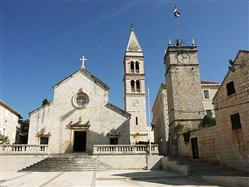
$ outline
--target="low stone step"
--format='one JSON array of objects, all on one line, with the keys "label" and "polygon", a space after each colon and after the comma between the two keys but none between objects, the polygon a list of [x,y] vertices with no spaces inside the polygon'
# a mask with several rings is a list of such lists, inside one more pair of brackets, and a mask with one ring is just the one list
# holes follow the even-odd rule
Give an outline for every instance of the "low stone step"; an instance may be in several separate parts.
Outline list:
[{"label": "low stone step", "polygon": [[112,168],[112,167],[96,159],[89,156],[77,156],[75,157],[71,155],[67,155],[61,156],[56,155],[55,157],[50,157],[35,164],[25,168],[21,171],[86,171],[103,170],[107,170]]}]

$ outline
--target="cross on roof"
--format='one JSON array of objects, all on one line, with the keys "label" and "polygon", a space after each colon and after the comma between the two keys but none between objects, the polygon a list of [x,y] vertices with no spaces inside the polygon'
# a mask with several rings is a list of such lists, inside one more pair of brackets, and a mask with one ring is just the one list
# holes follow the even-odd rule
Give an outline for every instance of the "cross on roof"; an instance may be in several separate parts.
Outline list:
[{"label": "cross on roof", "polygon": [[80,59],[81,63],[81,69],[85,69],[85,61],[87,61],[87,58],[84,56],[83,55]]}]

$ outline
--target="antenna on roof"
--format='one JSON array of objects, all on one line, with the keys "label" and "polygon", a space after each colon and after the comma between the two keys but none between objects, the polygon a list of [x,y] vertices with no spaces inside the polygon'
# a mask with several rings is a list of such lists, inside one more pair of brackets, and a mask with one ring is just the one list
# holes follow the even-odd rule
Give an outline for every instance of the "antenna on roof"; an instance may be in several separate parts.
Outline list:
[{"label": "antenna on roof", "polygon": [[170,47],[172,44],[172,43],[171,39],[169,39],[168,44]]},{"label": "antenna on roof", "polygon": [[135,30],[134,29],[134,25],[135,24],[131,23],[130,28],[131,31]]},{"label": "antenna on roof", "polygon": [[196,44],[194,38],[192,38],[192,46],[196,46]]}]

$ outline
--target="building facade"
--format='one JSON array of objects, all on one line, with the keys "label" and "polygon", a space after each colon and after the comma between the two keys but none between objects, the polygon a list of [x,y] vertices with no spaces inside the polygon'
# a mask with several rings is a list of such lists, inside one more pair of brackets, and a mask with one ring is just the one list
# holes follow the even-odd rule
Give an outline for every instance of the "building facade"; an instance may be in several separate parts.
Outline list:
[{"label": "building facade", "polygon": [[52,102],[44,102],[42,106],[29,113],[30,117],[30,122],[28,144],[47,144],[49,148],[49,153],[59,153],[82,152],[93,153],[93,149],[94,145],[105,144],[105,145],[116,144],[132,144],[147,141],[146,103],[144,63],[144,59],[142,50],[138,41],[134,30],[132,28],[123,62],[124,68],[124,100],[125,110],[122,109],[108,102],[109,87],[99,79],[88,71],[82,66],[80,70],[72,74],[53,86],[54,95]]},{"label": "building facade", "polygon": [[236,56],[235,60],[231,61],[230,68],[221,85],[213,101],[214,101],[216,120],[217,124],[215,129],[218,133],[217,140],[217,147],[219,151],[219,155],[221,163],[230,166],[249,171],[249,104],[249,51],[244,50],[240,50]]},{"label": "building facade", "polygon": [[48,144],[50,153],[86,152],[91,154],[93,151],[93,145],[98,144],[129,144],[129,124],[130,114],[108,102],[109,87],[85,69],[81,68],[80,70],[74,73],[53,86],[54,96],[52,101],[40,107],[29,113],[30,117],[30,123],[28,144]]},{"label": "building facade", "polygon": [[145,77],[144,64],[144,57],[142,49],[136,36],[135,32],[133,28],[131,28],[130,36],[127,47],[125,53],[123,64],[124,64],[124,97],[125,111],[131,114],[130,125],[130,140],[131,144],[147,141],[147,137],[148,131],[147,133],[146,99]]},{"label": "building facade", "polygon": [[5,103],[4,101],[0,100],[0,134],[7,136],[9,139],[9,143],[11,144],[16,143],[16,139],[18,138],[16,133],[17,129],[22,125],[19,122],[20,118],[21,120],[21,115],[14,109]]},{"label": "building facade", "polygon": [[[159,152],[159,154],[166,155],[168,154],[169,150],[168,144],[169,134],[169,123],[168,108],[167,93],[166,84],[161,84],[157,96],[153,105],[152,111],[153,113],[153,123],[154,131],[155,143],[158,144]],[[212,101],[220,85],[221,84],[217,82],[205,81],[201,81],[201,87],[203,95],[203,100],[202,100],[204,111],[205,111],[205,115],[208,115],[214,118],[215,116],[213,101]]]},{"label": "building facade", "polygon": [[164,57],[164,61],[166,73],[165,75],[166,81],[167,94],[168,102],[169,124],[169,144],[170,154],[173,156],[178,156],[178,145],[177,132],[176,128],[180,126],[191,129],[199,127],[205,114],[202,102],[202,94],[200,76],[198,59],[197,58],[197,46],[194,44],[190,46],[183,46],[178,40],[176,45],[169,44],[166,53]]},{"label": "building facade", "polygon": [[205,112],[205,115],[207,115],[211,117],[215,117],[215,113],[214,108],[213,99],[217,91],[221,84],[222,83],[217,82],[205,81],[201,81],[201,87],[203,95],[203,101],[202,101]]},{"label": "building facade", "polygon": [[169,126],[168,111],[167,92],[166,86],[165,84],[161,84],[156,98],[152,108],[153,118],[152,120],[154,132],[154,140],[157,145],[158,143],[159,154],[162,155],[166,155],[168,154],[168,150],[169,130]]},{"label": "building facade", "polygon": [[[213,100],[215,109],[216,125],[211,127],[205,128],[191,133],[190,140],[189,142],[185,142],[182,135],[179,139],[179,153],[181,157],[194,158],[211,162],[219,163],[221,165],[232,167],[240,170],[249,171],[249,140],[248,136],[249,132],[249,51],[240,50],[236,56],[235,60],[231,61],[231,65],[228,72],[220,86]],[[196,143],[193,147],[193,139]]]}]

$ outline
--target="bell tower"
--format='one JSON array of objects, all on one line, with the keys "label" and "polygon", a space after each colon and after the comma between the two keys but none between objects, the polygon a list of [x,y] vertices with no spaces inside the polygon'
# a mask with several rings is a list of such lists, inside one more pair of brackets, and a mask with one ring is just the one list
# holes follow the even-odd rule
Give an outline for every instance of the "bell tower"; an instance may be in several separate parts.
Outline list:
[{"label": "bell tower", "polygon": [[124,100],[125,110],[131,114],[130,125],[130,144],[134,144],[140,141],[147,141],[147,131],[146,108],[146,93],[145,84],[144,61],[144,57],[142,49],[139,43],[133,28],[131,28],[130,34],[123,62],[124,66],[124,76],[123,80],[124,84]]},{"label": "bell tower", "polygon": [[202,96],[200,76],[199,65],[197,57],[197,47],[193,40],[193,45],[186,46],[181,44],[180,40],[178,39],[175,45],[170,42],[167,49],[166,53],[164,57],[164,63],[166,72],[165,74],[167,91],[168,103],[169,125],[169,144],[170,152],[171,156],[178,156],[178,147],[177,130],[180,127],[184,129],[190,129],[197,128],[201,123],[204,116],[204,110],[202,102]]}]

